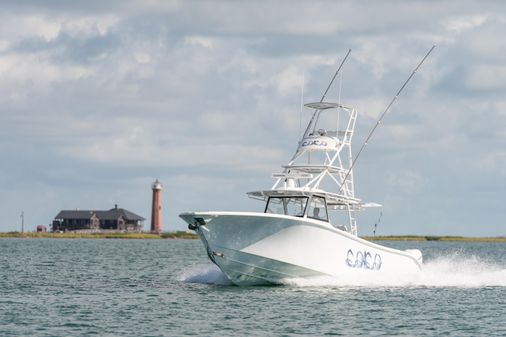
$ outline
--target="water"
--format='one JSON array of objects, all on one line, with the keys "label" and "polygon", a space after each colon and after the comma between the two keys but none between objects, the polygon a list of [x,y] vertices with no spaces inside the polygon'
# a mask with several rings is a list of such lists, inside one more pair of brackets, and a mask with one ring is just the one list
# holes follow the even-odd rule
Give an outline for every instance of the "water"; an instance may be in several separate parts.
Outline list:
[{"label": "water", "polygon": [[327,278],[307,280],[287,280],[286,286],[241,288],[230,285],[220,271],[210,264],[199,241],[167,240],[96,240],[0,239],[0,336],[175,336],[192,335],[215,336],[293,336],[297,335],[386,336],[506,336],[506,244],[416,242],[412,243],[388,242],[389,246],[400,248],[416,247],[423,251],[426,263],[423,271],[417,278],[401,279],[367,280],[359,284]]}]

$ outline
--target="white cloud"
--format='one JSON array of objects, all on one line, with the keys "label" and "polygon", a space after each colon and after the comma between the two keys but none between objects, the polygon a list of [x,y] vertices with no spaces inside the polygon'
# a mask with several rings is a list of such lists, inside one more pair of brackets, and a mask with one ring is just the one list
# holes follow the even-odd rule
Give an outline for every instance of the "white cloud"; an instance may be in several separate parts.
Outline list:
[{"label": "white cloud", "polygon": [[474,90],[478,90],[489,91],[487,90],[504,91],[506,88],[506,64],[496,65],[483,64],[476,66],[472,67],[470,71],[467,75],[466,81],[466,85],[469,89]]},{"label": "white cloud", "polygon": [[205,48],[213,48],[214,44],[215,44],[214,39],[208,37],[191,35],[193,36],[189,36],[185,37],[185,43],[189,44],[190,45],[194,45],[199,46]]},{"label": "white cloud", "polygon": [[149,63],[151,62],[151,58],[149,54],[148,53],[138,52],[139,53],[135,53],[134,56],[137,62],[143,64]]},{"label": "white cloud", "polygon": [[[305,72],[305,101],[318,100],[348,47],[354,49],[343,71],[342,102],[359,108],[356,143],[358,147],[374,122],[432,42],[443,40],[389,113],[357,169],[373,173],[362,190],[364,199],[375,197],[403,206],[426,204],[436,185],[442,186],[450,213],[457,213],[463,195],[451,192],[457,185],[471,188],[467,175],[484,173],[484,185],[503,190],[504,166],[503,144],[506,137],[506,107],[500,94],[505,88],[506,71],[504,33],[505,21],[494,2],[461,1],[458,9],[453,2],[320,2],[178,2],[153,1],[141,3],[129,2],[119,5],[90,2],[41,8],[37,3],[1,16],[3,24],[0,36],[0,87],[4,94],[0,101],[0,154],[7,159],[2,166],[2,200],[10,196],[9,181],[26,181],[39,189],[33,195],[43,195],[48,186],[59,185],[58,193],[51,194],[50,211],[40,211],[37,222],[49,222],[59,197],[81,202],[72,190],[78,185],[87,203],[98,194],[92,191],[114,187],[114,195],[127,199],[117,203],[136,204],[133,191],[158,175],[171,185],[170,193],[185,195],[170,212],[169,223],[179,224],[175,214],[189,207],[193,196],[199,205],[214,201],[217,180],[223,190],[222,203],[240,208],[243,189],[270,186],[269,172],[276,171],[294,152],[299,125],[300,91]],[[405,214],[399,206],[391,222],[422,218],[425,211],[412,206]],[[488,222],[499,224],[501,210],[489,210]],[[327,97],[331,101],[338,98],[338,81]],[[425,232],[420,220],[413,220],[414,232]],[[0,206],[4,215],[18,206]],[[9,213],[6,217],[13,223],[18,214]],[[108,196],[94,202],[111,204]],[[13,1],[8,7],[19,9]],[[461,231],[471,233],[471,226]]]},{"label": "white cloud", "polygon": [[8,40],[0,40],[0,52],[2,52],[8,49],[9,45],[9,44]]},{"label": "white cloud", "polygon": [[465,32],[476,28],[482,25],[487,21],[488,15],[472,15],[474,16],[461,17],[448,19],[444,24],[445,28],[452,33],[461,34]]},{"label": "white cloud", "polygon": [[303,72],[299,69],[295,67],[289,67],[284,69],[273,77],[279,92],[284,95],[291,93],[294,91],[300,91],[302,87],[303,81]]},{"label": "white cloud", "polygon": [[74,80],[94,74],[94,70],[87,67],[72,65],[60,65],[47,61],[48,56],[44,53],[34,55],[30,54],[8,54],[0,57],[0,70],[3,74],[2,82],[18,82],[29,81],[38,86],[43,86],[53,82]]},{"label": "white cloud", "polygon": [[142,168],[157,166],[167,168],[204,167],[209,166],[220,168],[226,172],[233,171],[245,173],[251,171],[267,173],[274,168],[284,153],[276,148],[267,149],[261,146],[242,144],[211,144],[203,142],[202,144],[184,144],[185,139],[176,139],[172,144],[162,145],[155,144],[153,139],[147,138],[146,131],[139,128],[134,128],[122,135],[114,135],[113,137],[93,140],[88,143],[82,143],[65,147],[61,153],[70,159],[81,160],[101,165]]},{"label": "white cloud", "polygon": [[419,172],[408,170],[408,171],[389,173],[387,174],[388,183],[392,185],[396,188],[402,190],[403,192],[408,194],[419,193],[421,192],[428,181],[427,177],[422,176]]},{"label": "white cloud", "polygon": [[39,36],[43,37],[47,41],[54,39],[58,34],[60,32],[62,21],[61,19],[55,18],[50,19],[41,16],[29,15],[29,16],[13,18],[10,23],[17,29],[8,29],[7,31],[11,34],[18,37],[25,36]]}]

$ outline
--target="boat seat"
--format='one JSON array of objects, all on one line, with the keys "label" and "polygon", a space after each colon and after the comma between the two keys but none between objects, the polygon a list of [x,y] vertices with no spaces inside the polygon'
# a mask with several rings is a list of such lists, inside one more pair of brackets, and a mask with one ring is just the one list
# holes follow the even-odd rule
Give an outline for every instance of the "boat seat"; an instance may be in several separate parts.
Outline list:
[{"label": "boat seat", "polygon": [[334,227],[343,231],[348,232],[348,230],[346,226],[344,225],[334,225]]}]

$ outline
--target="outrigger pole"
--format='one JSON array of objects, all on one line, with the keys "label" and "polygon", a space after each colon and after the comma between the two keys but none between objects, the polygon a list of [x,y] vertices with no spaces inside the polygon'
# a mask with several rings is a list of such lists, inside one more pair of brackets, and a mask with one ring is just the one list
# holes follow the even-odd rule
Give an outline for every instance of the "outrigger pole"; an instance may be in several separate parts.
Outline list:
[{"label": "outrigger pole", "polygon": [[[341,69],[348,57],[351,52],[351,49],[349,49],[346,55],[339,66],[331,80],[320,101],[321,104],[324,100],[328,92],[334,81]],[[319,110],[315,108],[315,110],[309,124],[308,125],[304,133],[303,138],[307,137],[309,131],[313,122],[318,114]]]},{"label": "outrigger pole", "polygon": [[397,93],[390,102],[389,104],[380,116],[368,135],[354,159],[345,177],[342,182],[338,193],[340,193],[355,164],[359,157],[362,152],[368,143],[376,129],[381,123],[384,117],[401,93],[408,83],[431,53],[437,45],[434,44],[419,63],[408,78],[401,87]]}]

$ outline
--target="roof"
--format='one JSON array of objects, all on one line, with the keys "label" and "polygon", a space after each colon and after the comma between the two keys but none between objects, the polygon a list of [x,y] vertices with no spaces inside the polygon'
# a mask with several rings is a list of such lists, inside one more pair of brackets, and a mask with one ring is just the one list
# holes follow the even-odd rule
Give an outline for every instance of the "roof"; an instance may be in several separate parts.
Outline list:
[{"label": "roof", "polygon": [[116,220],[121,216],[125,219],[129,221],[142,221],[146,219],[130,211],[120,208],[113,208],[109,210],[63,210],[58,213],[55,217],[55,219],[90,219],[94,214],[101,220]]},{"label": "roof", "polygon": [[55,219],[90,219],[95,212],[96,211],[86,210],[61,210],[55,217]]},{"label": "roof", "polygon": [[352,108],[344,106],[338,103],[326,102],[316,102],[314,103],[310,103],[304,104],[305,107],[314,109],[321,110],[336,108],[341,108],[351,110]]},{"label": "roof", "polygon": [[136,220],[140,221],[147,220],[141,216],[138,215],[134,213],[124,209],[119,209],[123,214],[124,218],[128,220]]},{"label": "roof", "polygon": [[334,210],[348,210],[348,208],[352,210],[360,210],[364,208],[381,207],[383,205],[372,202],[363,202],[357,198],[326,192],[322,190],[287,189],[276,189],[272,190],[265,190],[248,192],[247,195],[251,198],[264,201],[269,197],[290,197],[303,196],[308,197],[313,195],[327,198],[326,199],[327,207]]},{"label": "roof", "polygon": [[348,209],[348,207],[353,210],[360,210],[364,205],[361,200],[356,198],[338,194],[326,192],[320,189],[308,190],[293,188],[295,189],[283,189],[265,190],[248,192],[247,195],[252,198],[261,200],[265,200],[269,197],[299,196],[312,196],[312,195],[325,197],[326,199],[327,206],[332,209]]},{"label": "roof", "polygon": [[129,211],[122,208],[113,208],[107,211],[96,211],[95,214],[96,212],[98,218],[104,220],[115,220],[120,216],[127,220],[138,221],[142,221],[146,219],[134,213]]}]

